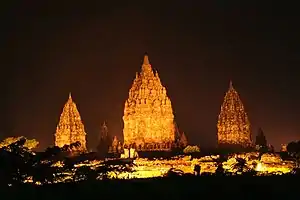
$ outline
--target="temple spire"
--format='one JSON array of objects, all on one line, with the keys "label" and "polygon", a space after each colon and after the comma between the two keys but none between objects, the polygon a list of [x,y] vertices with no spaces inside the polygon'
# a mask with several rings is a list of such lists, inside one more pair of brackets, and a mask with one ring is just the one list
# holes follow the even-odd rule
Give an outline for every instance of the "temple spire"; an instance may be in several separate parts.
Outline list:
[{"label": "temple spire", "polygon": [[70,91],[69,94],[69,99],[72,100],[72,96]]},{"label": "temple spire", "polygon": [[233,84],[231,79],[229,83],[229,88],[232,89],[233,89]]},{"label": "temple spire", "polygon": [[101,137],[102,137],[106,138],[108,135],[108,128],[105,121],[104,121],[102,126],[101,129]]},{"label": "temple spire", "polygon": [[146,53],[144,56],[142,67],[142,71],[141,73],[145,75],[149,75],[151,74],[153,75],[152,67],[151,67],[148,56]]},{"label": "temple spire", "polygon": [[147,53],[145,53],[143,63],[143,65],[149,65],[150,63],[149,64],[149,59]]},{"label": "temple spire", "polygon": [[98,150],[99,155],[105,157],[108,152],[109,152],[109,148],[111,144],[112,141],[108,133],[108,128],[106,124],[106,121],[104,121],[101,127],[100,133],[99,135],[99,139],[97,147],[97,152]]}]

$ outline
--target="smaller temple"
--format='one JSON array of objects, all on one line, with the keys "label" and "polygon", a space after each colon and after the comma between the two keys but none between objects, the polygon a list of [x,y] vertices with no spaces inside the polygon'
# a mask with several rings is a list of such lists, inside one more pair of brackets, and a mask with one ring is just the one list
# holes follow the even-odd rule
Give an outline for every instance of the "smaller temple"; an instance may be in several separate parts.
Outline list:
[{"label": "smaller temple", "polygon": [[279,151],[283,152],[287,152],[287,144],[281,144],[281,150]]},{"label": "smaller temple", "polygon": [[86,151],[86,134],[83,123],[76,105],[73,101],[70,92],[68,100],[65,105],[61,114],[59,122],[56,129],[55,138],[55,145],[59,147],[64,147],[62,146],[74,144],[79,142],[81,144],[80,145],[76,150],[81,152]]},{"label": "smaller temple", "polygon": [[111,143],[111,139],[108,132],[108,128],[105,122],[104,122],[101,128],[101,130],[99,136],[97,148],[97,152],[102,156],[106,156],[109,151],[109,150]]},{"label": "smaller temple", "polygon": [[187,145],[188,147],[188,141],[186,136],[185,133],[180,131],[176,122],[174,122],[175,133],[176,147],[177,148],[184,149]]},{"label": "smaller temple", "polygon": [[179,144],[180,148],[184,148],[188,146],[188,141],[186,136],[184,132],[182,132],[181,135],[179,142]]},{"label": "smaller temple", "polygon": [[265,135],[262,129],[260,128],[259,127],[258,132],[257,137],[256,135],[255,145],[257,145],[261,147],[267,147],[267,140]]},{"label": "smaller temple", "polygon": [[117,136],[114,136],[110,147],[110,153],[115,153],[113,154],[121,153],[123,149],[123,147],[121,143],[118,139]]},{"label": "smaller temple", "polygon": [[252,146],[251,134],[250,129],[250,123],[242,102],[237,92],[234,88],[231,81],[230,82],[229,88],[224,98],[224,102],[223,102],[219,116],[217,125],[218,133],[218,141],[219,147],[226,147],[224,148],[230,147],[230,148],[234,146],[243,148]]}]

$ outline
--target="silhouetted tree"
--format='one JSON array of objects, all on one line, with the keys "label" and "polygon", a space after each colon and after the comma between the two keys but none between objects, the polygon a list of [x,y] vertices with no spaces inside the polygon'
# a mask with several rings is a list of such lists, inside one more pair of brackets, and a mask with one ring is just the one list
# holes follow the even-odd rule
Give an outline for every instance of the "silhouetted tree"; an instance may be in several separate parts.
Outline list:
[{"label": "silhouetted tree", "polygon": [[300,153],[300,141],[295,142],[295,141],[291,142],[287,145],[287,150],[290,155],[294,158],[297,164],[297,168],[299,167]]},{"label": "silhouetted tree", "polygon": [[[59,166],[55,166],[53,165],[59,161],[63,162],[65,154],[64,156],[63,152],[64,148],[61,148],[57,146],[52,146],[54,147],[49,147],[43,152],[36,154],[32,160],[30,174],[33,178],[33,182],[39,182],[42,184],[49,183],[53,183],[56,179],[60,177],[63,171],[63,168]],[[64,149],[68,149],[67,144]]]},{"label": "silhouetted tree", "polygon": [[26,148],[30,150],[36,148],[38,146],[39,142],[37,140],[33,139],[27,139],[27,138],[23,136],[18,136],[20,137],[10,137],[6,138],[2,141],[0,143],[0,148],[2,148],[10,145],[11,144],[21,140],[25,140],[25,145],[24,143],[23,148]]},{"label": "silhouetted tree", "polygon": [[25,141],[26,143],[26,138],[21,137],[20,139],[15,142],[11,143],[11,144],[0,149],[0,169],[1,179],[0,181],[5,184],[11,184],[15,185],[16,184],[23,183],[27,176],[30,169],[31,169],[32,163],[31,161],[34,156],[32,152],[28,151],[28,147],[24,147]]},{"label": "silhouetted tree", "polygon": [[[99,175],[103,179],[107,178],[109,174],[114,174],[117,176],[123,172],[133,172],[133,161],[126,162],[122,162],[118,160],[114,161],[108,161],[94,169],[87,166],[80,167],[75,165],[87,160],[89,159],[83,154],[73,156],[66,156],[65,151],[67,152],[73,148],[77,148],[81,144],[77,143],[66,145],[62,148],[56,147],[56,146],[47,148],[45,152],[41,152],[36,154],[30,151],[24,146],[26,139],[21,138],[21,139],[11,144],[0,149],[0,184],[5,185],[10,184],[14,185],[25,182],[31,177],[34,184],[39,183],[44,184],[53,183],[59,180],[59,179],[72,181],[87,180],[95,180]],[[75,176],[69,176],[75,172]]]},{"label": "silhouetted tree", "polygon": [[237,163],[235,164],[233,168],[237,170],[237,172],[241,173],[241,175],[244,171],[248,171],[248,168],[246,164],[246,160],[241,158],[236,158]]},{"label": "silhouetted tree", "polygon": [[51,162],[40,162],[37,164],[32,166],[32,172],[31,174],[33,178],[33,181],[34,183],[39,182],[42,184],[49,183],[54,183],[55,181],[64,171],[62,167],[54,166],[53,167],[53,162],[49,161]]},{"label": "silhouetted tree", "polygon": [[292,141],[294,142],[290,142],[287,146],[287,151],[292,154],[299,153],[300,151],[300,141]]},{"label": "silhouetted tree", "polygon": [[267,141],[263,131],[260,127],[258,130],[258,135],[257,133],[255,144],[259,146],[261,151],[263,151],[267,152],[268,150],[267,145]]},{"label": "silhouetted tree", "polygon": [[48,158],[56,156],[62,153],[62,149],[57,146],[52,146],[54,147],[48,147],[43,154],[41,154],[43,157]]},{"label": "silhouetted tree", "polygon": [[200,175],[201,167],[200,165],[195,165],[194,168],[195,175],[198,176]]},{"label": "silhouetted tree", "polygon": [[223,164],[222,163],[218,163],[217,168],[215,172],[215,174],[218,176],[226,174],[224,173],[225,171],[223,167]]},{"label": "silhouetted tree", "polygon": [[78,181],[96,181],[98,176],[98,174],[97,170],[94,170],[92,169],[88,166],[81,166],[83,167],[78,167],[75,172],[73,179],[73,180],[77,182]]},{"label": "silhouetted tree", "polygon": [[97,147],[97,151],[100,157],[106,157],[108,153],[110,147],[112,143],[112,139],[108,133],[108,129],[105,123],[106,122],[104,122],[101,128],[100,134]]},{"label": "silhouetted tree", "polygon": [[76,150],[80,148],[81,146],[81,144],[78,140],[77,142],[70,144],[70,149],[72,150]]}]

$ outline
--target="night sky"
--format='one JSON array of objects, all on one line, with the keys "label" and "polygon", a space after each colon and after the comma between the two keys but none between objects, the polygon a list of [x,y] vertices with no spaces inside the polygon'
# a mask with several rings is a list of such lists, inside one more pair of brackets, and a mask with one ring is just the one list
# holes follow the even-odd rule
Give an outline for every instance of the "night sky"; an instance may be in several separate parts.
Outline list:
[{"label": "night sky", "polygon": [[0,138],[15,135],[22,135],[39,140],[41,149],[53,144],[55,131],[61,112],[70,91],[77,105],[88,134],[88,147],[94,149],[102,122],[106,121],[111,134],[121,137],[123,125],[122,119],[124,104],[136,72],[140,71],[144,53],[147,52],[153,68],[157,70],[171,100],[177,124],[181,130],[185,131],[191,143],[207,147],[216,145],[216,124],[222,101],[231,79],[243,102],[252,126],[252,133],[256,135],[258,127],[262,127],[269,142],[278,149],[281,143],[286,143],[300,138],[300,92],[299,51],[300,43],[299,18],[296,5],[259,5],[254,3],[242,4],[236,2],[228,3],[221,1],[210,1],[205,4],[194,1],[180,1],[174,0],[161,3],[153,1],[142,1],[138,4],[113,1],[111,3],[88,5],[83,2],[70,4],[42,3],[38,1],[29,1],[1,6],[1,45],[2,49],[1,68],[1,105]]}]

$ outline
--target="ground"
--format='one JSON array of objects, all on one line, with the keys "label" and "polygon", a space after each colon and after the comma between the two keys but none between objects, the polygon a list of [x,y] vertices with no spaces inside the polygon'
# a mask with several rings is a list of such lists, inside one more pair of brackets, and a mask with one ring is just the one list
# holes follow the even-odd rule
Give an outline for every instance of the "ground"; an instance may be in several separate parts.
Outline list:
[{"label": "ground", "polygon": [[9,189],[1,188],[4,199],[38,199],[42,200],[49,199],[55,200],[64,199],[142,199],[185,199],[222,199],[226,198],[235,199],[290,199],[297,193],[297,184],[299,177],[284,176],[268,177],[237,177],[185,177],[165,178],[141,180],[115,180],[91,182],[86,182],[74,184],[60,184],[37,187],[27,185],[16,188],[10,187]]}]

